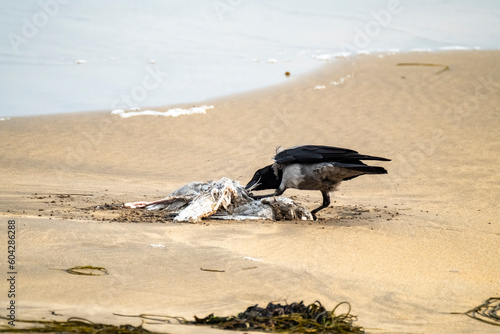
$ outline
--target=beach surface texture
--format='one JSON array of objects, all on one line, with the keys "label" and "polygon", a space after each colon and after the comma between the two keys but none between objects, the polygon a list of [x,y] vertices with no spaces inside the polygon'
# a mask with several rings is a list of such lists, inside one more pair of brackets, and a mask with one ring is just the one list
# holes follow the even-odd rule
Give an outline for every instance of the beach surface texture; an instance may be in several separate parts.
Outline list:
[{"label": "beach surface texture", "polygon": [[[2,315],[6,315],[9,271],[15,272],[15,318],[64,320],[75,315],[96,322],[141,325],[141,319],[114,315],[154,314],[184,317],[237,314],[252,305],[286,301],[312,303],[318,299],[328,310],[345,300],[368,333],[496,333],[499,328],[453,312],[465,312],[500,293],[500,269],[498,253],[500,242],[500,51],[446,51],[353,56],[331,62],[312,74],[290,77],[288,83],[192,105],[166,106],[155,111],[210,106],[203,112],[164,118],[155,114],[126,117],[107,111],[12,118],[0,121],[0,206],[2,263],[7,262],[8,226],[15,226],[15,266],[10,270],[2,264]],[[317,221],[281,221],[259,220],[225,221],[207,219],[195,224],[171,222],[158,212],[120,208],[120,203],[159,200],[189,182],[231,178],[245,185],[256,170],[271,163],[277,146],[287,147],[304,144],[330,145],[353,149],[365,154],[386,157],[393,161],[377,163],[388,170],[388,175],[368,175],[343,183],[332,196],[332,206],[319,212]],[[322,201],[320,192],[289,190],[284,194],[311,211]],[[217,333],[215,329],[178,325],[144,325],[149,330],[176,333]],[[94,276],[69,274],[66,269],[81,266],[105,267]]]}]

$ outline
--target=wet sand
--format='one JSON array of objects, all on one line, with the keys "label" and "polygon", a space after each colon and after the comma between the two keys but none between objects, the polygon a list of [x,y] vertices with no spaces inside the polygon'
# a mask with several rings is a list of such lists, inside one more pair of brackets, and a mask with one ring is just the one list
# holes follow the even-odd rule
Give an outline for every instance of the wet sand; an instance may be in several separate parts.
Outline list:
[{"label": "wet sand", "polygon": [[[368,332],[449,333],[493,333],[497,328],[451,312],[465,312],[500,292],[500,268],[496,254],[500,238],[500,174],[497,169],[500,162],[500,51],[456,51],[452,52],[360,56],[338,60],[309,75],[296,78],[292,73],[288,84],[199,103],[215,105],[207,114],[169,118],[144,116],[125,119],[110,115],[110,111],[18,118],[0,122],[1,160],[0,214],[5,224],[0,237],[1,245],[7,245],[7,220],[16,220],[17,318],[62,320],[75,315],[99,322],[140,324],[140,320],[112,315],[149,313],[184,317],[235,314],[251,305],[279,301],[320,301],[329,309],[346,300]],[[320,212],[317,222],[223,221],[206,220],[200,224],[174,224],[128,210],[97,210],[96,205],[160,199],[185,183],[228,177],[245,184],[257,169],[270,163],[277,145],[287,147],[300,144],[321,144],[351,148],[365,154],[391,158],[392,162],[376,162],[390,171],[388,175],[365,176],[343,183],[333,197],[332,206]],[[320,192],[287,190],[286,194],[311,210],[321,202]],[[106,267],[109,276],[76,276],[57,269],[86,265]],[[175,325],[147,325],[148,329],[182,333],[217,332],[212,330]],[[401,63],[424,63],[446,65],[449,69],[440,73],[442,66],[397,66]],[[225,271],[219,272],[200,271],[200,267]],[[5,279],[0,288],[8,291]]]}]

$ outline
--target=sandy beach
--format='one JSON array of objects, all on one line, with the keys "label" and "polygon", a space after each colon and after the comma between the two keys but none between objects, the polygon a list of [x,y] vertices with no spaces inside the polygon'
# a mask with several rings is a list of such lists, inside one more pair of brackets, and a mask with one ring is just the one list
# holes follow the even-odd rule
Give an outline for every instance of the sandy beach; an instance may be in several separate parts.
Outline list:
[{"label": "sandy beach", "polygon": [[[1,177],[0,196],[2,277],[7,276],[7,221],[16,220],[16,318],[64,320],[75,315],[97,322],[140,325],[140,319],[119,317],[113,314],[154,314],[186,317],[236,314],[251,305],[280,301],[311,303],[319,299],[329,310],[342,301],[349,301],[360,325],[372,333],[496,333],[498,328],[452,312],[464,312],[500,294],[500,267],[497,254],[500,243],[500,109],[500,51],[451,51],[435,53],[413,53],[386,55],[361,55],[331,61],[318,71],[301,77],[291,73],[287,84],[189,105],[161,107],[155,110],[206,104],[215,106],[204,115],[172,117],[143,116],[123,119],[107,111],[14,118],[0,122],[0,171]],[[138,222],[123,210],[94,210],[97,205],[160,199],[184,184],[228,177],[246,184],[256,170],[270,163],[277,146],[289,147],[302,144],[319,144],[350,148],[366,154],[391,158],[392,162],[376,162],[388,170],[388,175],[365,176],[343,183],[332,197],[332,206],[320,212],[316,222],[230,221],[204,220],[201,224],[159,223],[154,219]],[[176,333],[214,333],[227,331],[177,325],[146,324],[146,329]],[[285,194],[311,210],[321,202],[320,192],[287,190]],[[76,276],[60,270],[85,265],[107,268],[108,276]],[[1,278],[2,316],[6,306],[7,282]],[[125,215],[131,222],[115,221]],[[224,272],[200,271],[204,267]]]}]

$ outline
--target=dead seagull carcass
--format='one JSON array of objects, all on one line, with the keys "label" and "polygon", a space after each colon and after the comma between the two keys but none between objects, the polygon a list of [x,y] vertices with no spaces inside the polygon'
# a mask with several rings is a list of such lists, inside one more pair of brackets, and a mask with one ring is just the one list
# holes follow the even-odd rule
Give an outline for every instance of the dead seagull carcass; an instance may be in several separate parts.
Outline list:
[{"label": "dead seagull carcass", "polygon": [[174,191],[167,198],[151,202],[136,202],[123,204],[129,208],[144,208],[148,210],[162,210],[170,214],[175,214],[174,222],[199,222],[202,218],[242,220],[246,219],[295,220],[313,220],[311,213],[305,208],[294,203],[291,199],[284,197],[275,197],[260,199],[254,199],[250,197],[245,189],[239,182],[227,178],[223,178],[217,181],[201,182],[192,182]]}]

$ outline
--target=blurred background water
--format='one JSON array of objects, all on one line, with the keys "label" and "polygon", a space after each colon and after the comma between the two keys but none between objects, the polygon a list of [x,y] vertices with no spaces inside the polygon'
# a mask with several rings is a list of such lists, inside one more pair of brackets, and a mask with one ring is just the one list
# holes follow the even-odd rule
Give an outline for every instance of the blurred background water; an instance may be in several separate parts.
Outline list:
[{"label": "blurred background water", "polygon": [[263,87],[288,80],[284,73],[288,71],[294,76],[313,70],[339,55],[355,54],[360,52],[437,51],[450,48],[481,49],[498,49],[500,45],[500,0],[429,0],[425,1],[369,0],[117,0],[0,0],[0,117],[7,117],[95,110],[107,110],[201,102],[206,99]]}]

